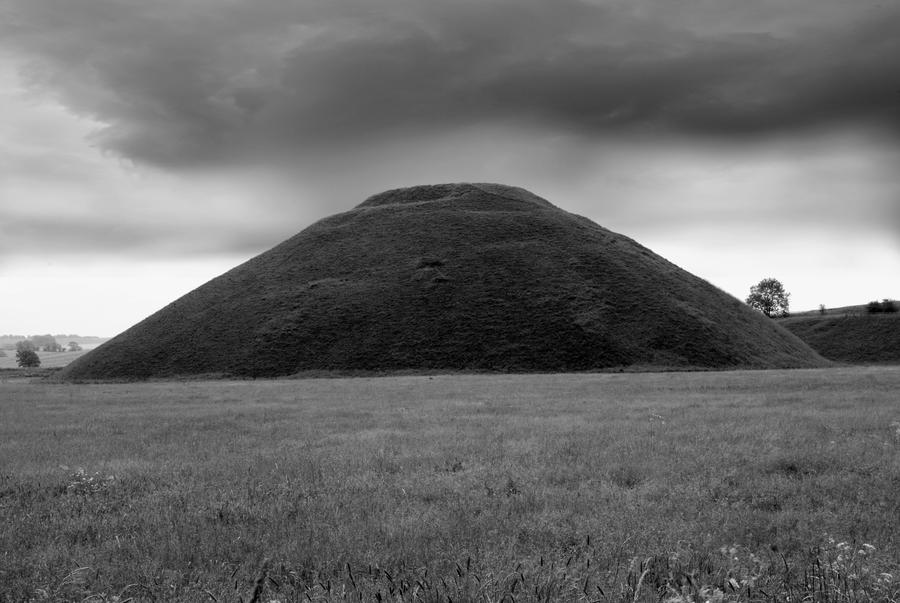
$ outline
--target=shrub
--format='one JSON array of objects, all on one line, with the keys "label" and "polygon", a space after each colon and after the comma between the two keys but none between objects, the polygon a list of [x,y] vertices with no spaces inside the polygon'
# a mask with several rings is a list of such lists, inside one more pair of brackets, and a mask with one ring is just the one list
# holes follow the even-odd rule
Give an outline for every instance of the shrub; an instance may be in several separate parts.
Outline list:
[{"label": "shrub", "polygon": [[867,313],[894,313],[898,312],[898,306],[896,301],[889,299],[884,299],[882,302],[874,301],[869,302],[866,306]]},{"label": "shrub", "polygon": [[16,352],[16,356],[17,364],[21,367],[30,368],[39,367],[41,363],[40,358],[36,352],[32,350],[23,349]]}]

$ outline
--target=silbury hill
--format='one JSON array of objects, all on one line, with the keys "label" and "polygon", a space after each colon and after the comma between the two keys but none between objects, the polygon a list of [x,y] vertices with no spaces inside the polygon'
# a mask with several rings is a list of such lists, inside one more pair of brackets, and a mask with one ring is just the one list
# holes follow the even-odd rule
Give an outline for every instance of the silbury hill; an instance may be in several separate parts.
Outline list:
[{"label": "silbury hill", "polygon": [[295,236],[196,289],[69,365],[62,376],[72,379],[142,378],[193,375],[275,376],[322,371],[576,371],[615,368],[756,368],[821,366],[827,362],[794,335],[741,302],[631,240],[563,210],[523,189],[493,184],[445,184],[392,190],[373,196],[350,211],[321,220]]}]

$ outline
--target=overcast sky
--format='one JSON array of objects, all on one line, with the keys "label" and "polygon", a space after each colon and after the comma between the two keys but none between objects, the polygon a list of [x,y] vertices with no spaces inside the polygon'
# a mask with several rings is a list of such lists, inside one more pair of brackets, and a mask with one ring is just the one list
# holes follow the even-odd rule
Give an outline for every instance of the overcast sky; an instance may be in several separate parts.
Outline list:
[{"label": "overcast sky", "polygon": [[889,0],[0,0],[0,334],[71,333],[113,336],[191,289],[327,216],[350,208],[386,188],[425,183],[484,180],[522,186],[558,205],[632,238],[739,298],[745,298],[751,285],[770,275],[783,281],[796,311],[900,297],[900,4]]}]

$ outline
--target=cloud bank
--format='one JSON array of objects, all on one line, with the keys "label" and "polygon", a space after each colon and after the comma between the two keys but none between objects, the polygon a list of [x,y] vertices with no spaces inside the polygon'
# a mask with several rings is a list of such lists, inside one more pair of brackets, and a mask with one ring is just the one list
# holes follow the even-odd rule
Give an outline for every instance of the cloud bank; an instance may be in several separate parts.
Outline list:
[{"label": "cloud bank", "polygon": [[275,154],[307,153],[326,146],[359,144],[407,130],[419,134],[488,123],[548,128],[591,139],[629,131],[733,139],[861,121],[900,136],[900,6],[871,0],[800,0],[793,2],[688,1],[476,0],[425,2],[414,0],[330,0],[227,2],[208,0],[86,0],[62,3],[54,0],[4,0],[0,22],[1,43],[23,59],[28,83],[56,95],[68,108],[101,124],[94,135],[97,145],[133,160],[176,169],[200,168]]}]

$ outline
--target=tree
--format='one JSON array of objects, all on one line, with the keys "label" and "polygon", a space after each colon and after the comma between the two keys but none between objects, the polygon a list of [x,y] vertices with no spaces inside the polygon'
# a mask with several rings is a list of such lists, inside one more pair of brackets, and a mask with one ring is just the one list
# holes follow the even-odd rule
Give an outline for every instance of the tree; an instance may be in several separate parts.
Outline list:
[{"label": "tree", "polygon": [[17,364],[21,367],[26,367],[30,368],[35,367],[39,367],[41,363],[39,355],[33,350],[24,349],[17,351],[16,356]]},{"label": "tree", "polygon": [[16,349],[17,353],[21,351],[36,351],[34,343],[31,340],[27,339],[25,340],[21,340],[16,343]]},{"label": "tree", "polygon": [[60,352],[65,350],[56,340],[52,335],[46,334],[48,335],[35,335],[30,338],[37,350],[42,350],[48,352]]},{"label": "tree", "polygon": [[785,291],[781,282],[773,278],[765,278],[756,285],[751,287],[750,294],[746,301],[747,304],[769,317],[784,316],[788,316],[789,310],[789,300],[790,294]]},{"label": "tree", "polygon": [[69,352],[73,352],[82,351],[82,347],[80,346],[78,342],[72,341],[68,343],[68,350]]},{"label": "tree", "polygon": [[866,307],[868,313],[896,313],[898,309],[897,303],[893,300],[885,298],[882,302],[874,301],[869,302]]}]

